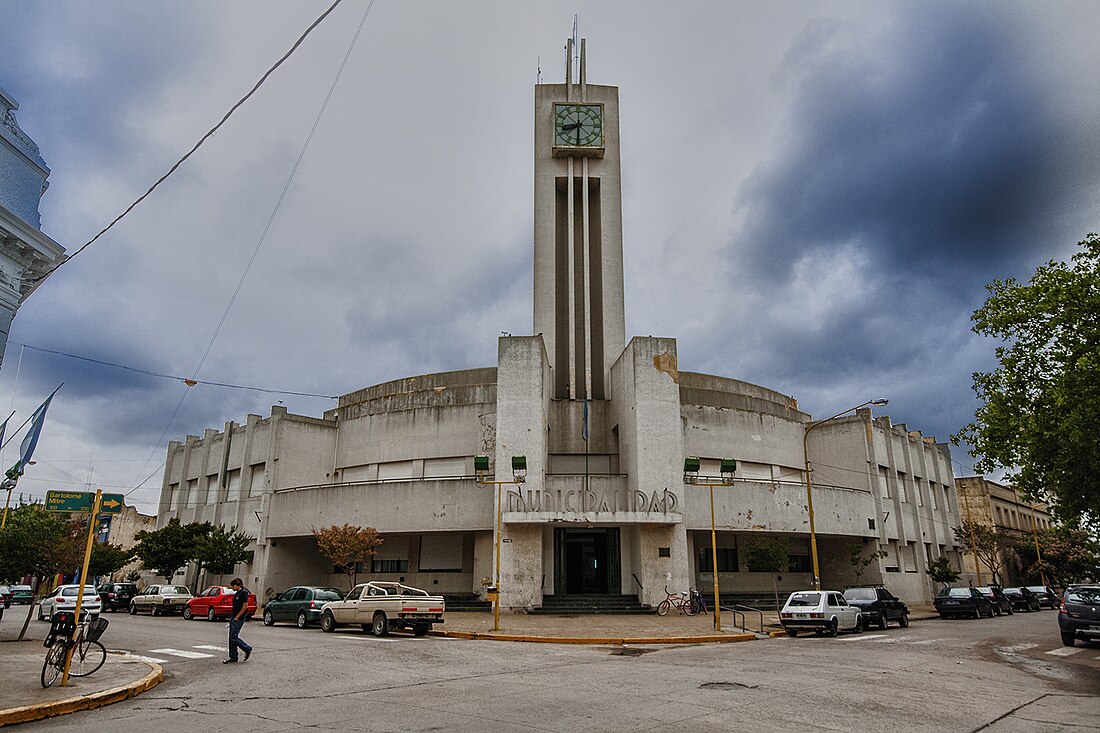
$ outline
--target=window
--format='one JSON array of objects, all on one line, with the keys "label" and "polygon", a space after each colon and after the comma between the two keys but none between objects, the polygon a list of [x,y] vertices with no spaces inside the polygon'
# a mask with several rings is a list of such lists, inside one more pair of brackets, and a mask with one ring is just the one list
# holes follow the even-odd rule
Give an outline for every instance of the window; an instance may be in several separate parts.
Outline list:
[{"label": "window", "polygon": [[[737,572],[739,568],[736,549],[719,547],[717,550],[718,572]],[[698,572],[713,572],[713,567],[712,548],[708,546],[698,548]]]},{"label": "window", "polygon": [[371,572],[376,573],[403,573],[408,572],[408,561],[404,559],[374,559],[371,564]]},{"label": "window", "polygon": [[446,478],[467,476],[472,472],[472,463],[469,471],[467,467],[468,459],[463,456],[458,457],[424,459],[423,478]]},{"label": "window", "polygon": [[228,473],[227,501],[235,501],[239,500],[241,493],[241,469],[234,469]]},{"label": "window", "polygon": [[249,485],[249,496],[258,496],[262,495],[265,483],[265,463],[256,464],[251,467],[251,477]]},{"label": "window", "polygon": [[908,498],[906,488],[906,474],[899,472],[897,474],[897,489],[899,498],[902,503],[908,503]]},{"label": "window", "polygon": [[887,467],[879,466],[879,479],[880,495],[883,500],[887,500],[891,499],[891,495],[887,475]]},{"label": "window", "polygon": [[914,494],[915,492],[918,507],[924,507],[923,493],[921,490],[921,485],[922,481],[920,477],[914,477]]},{"label": "window", "polygon": [[937,487],[935,483],[930,481],[929,484],[929,496],[931,507],[934,511],[938,509],[937,492]]},{"label": "window", "polygon": [[406,461],[396,461],[380,463],[378,467],[378,477],[379,481],[409,479],[413,478],[413,461],[410,460]]},{"label": "window", "polygon": [[881,550],[887,553],[886,557],[883,559],[885,572],[899,572],[899,557],[897,540],[890,540],[886,546],[879,545]]},{"label": "window", "polygon": [[209,505],[214,505],[218,503],[219,497],[219,488],[216,474],[207,477],[206,486],[206,494],[205,503]]},{"label": "window", "polygon": [[185,503],[188,508],[195,507],[197,498],[197,479],[188,480],[187,487],[187,491],[185,497]]},{"label": "window", "polygon": [[790,554],[788,557],[788,567],[790,572],[812,572],[811,556],[800,554]]},{"label": "window", "polygon": [[904,569],[906,573],[913,573],[917,572],[916,561],[916,543],[912,542],[908,542],[902,549],[902,558],[904,565]]}]

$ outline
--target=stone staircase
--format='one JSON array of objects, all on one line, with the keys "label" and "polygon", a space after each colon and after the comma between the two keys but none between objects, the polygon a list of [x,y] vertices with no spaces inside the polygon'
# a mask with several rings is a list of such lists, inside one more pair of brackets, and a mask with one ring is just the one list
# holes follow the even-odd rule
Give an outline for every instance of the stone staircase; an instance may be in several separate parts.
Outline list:
[{"label": "stone staircase", "polygon": [[637,595],[572,594],[568,595],[547,595],[543,597],[543,606],[529,610],[528,614],[545,615],[582,615],[605,614],[649,614],[655,612],[651,607],[640,603]]},{"label": "stone staircase", "polygon": [[492,608],[491,602],[481,599],[476,593],[467,593],[465,594],[443,594],[445,606],[447,612],[489,612]]}]

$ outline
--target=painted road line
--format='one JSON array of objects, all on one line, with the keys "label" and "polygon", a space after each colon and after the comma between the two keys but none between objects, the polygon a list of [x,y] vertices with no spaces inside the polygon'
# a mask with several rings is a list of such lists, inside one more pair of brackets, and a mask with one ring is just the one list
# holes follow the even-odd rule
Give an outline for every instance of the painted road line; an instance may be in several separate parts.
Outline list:
[{"label": "painted road line", "polygon": [[1035,643],[1024,643],[1011,646],[1001,647],[997,647],[998,651],[1011,652],[1019,652],[1035,648],[1039,645]]},{"label": "painted road line", "polygon": [[216,646],[218,645],[196,645],[192,647],[196,649],[201,649],[217,651],[219,652],[224,650],[227,648],[226,645]]},{"label": "painted road line", "polygon": [[124,655],[128,658],[155,664],[162,664],[169,660],[167,660],[160,658],[145,656],[128,652]]},{"label": "painted road line", "polygon": [[1065,657],[1073,655],[1084,651],[1084,648],[1072,647],[1062,647],[1046,652],[1046,654]]},{"label": "painted road line", "polygon": [[213,655],[204,653],[167,648],[149,650],[151,653],[158,654],[166,654],[191,659],[211,658]]},{"label": "painted road line", "polygon": [[870,635],[864,634],[857,636],[845,637],[840,641],[868,641],[882,638],[886,638],[886,634],[872,634]]}]

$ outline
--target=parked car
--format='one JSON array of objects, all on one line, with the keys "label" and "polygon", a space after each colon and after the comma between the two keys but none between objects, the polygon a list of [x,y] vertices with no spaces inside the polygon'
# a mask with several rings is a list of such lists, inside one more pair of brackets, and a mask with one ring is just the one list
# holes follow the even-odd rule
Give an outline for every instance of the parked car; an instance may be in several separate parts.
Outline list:
[{"label": "parked car", "polygon": [[326,602],[343,600],[344,596],[338,589],[325,587],[297,586],[290,588],[267,603],[264,609],[263,622],[267,627],[281,621],[295,622],[299,628],[305,628],[310,625],[320,623],[322,608]]},{"label": "parked car", "polygon": [[139,592],[135,583],[107,583],[97,586],[97,590],[102,600],[104,611],[116,611],[122,609],[128,609],[130,600]]},{"label": "parked car", "polygon": [[1051,588],[1046,586],[1038,585],[1036,586],[1026,586],[1025,588],[1035,594],[1041,606],[1052,609],[1059,609],[1061,600],[1057,593]]},{"label": "parked car", "polygon": [[843,595],[849,604],[859,609],[861,613],[865,627],[875,624],[885,631],[889,621],[894,621],[902,628],[908,627],[909,623],[908,616],[909,610],[906,604],[883,587],[863,587],[861,588],[850,588],[844,591]]},{"label": "parked car", "polygon": [[1011,602],[1013,608],[1025,611],[1036,611],[1040,610],[1040,602],[1036,595],[1025,587],[1008,587],[1003,590]]},{"label": "parked car", "polygon": [[344,600],[327,602],[322,608],[321,629],[326,632],[334,632],[339,625],[356,624],[378,636],[386,636],[391,629],[411,628],[415,636],[426,635],[433,624],[442,623],[445,604],[442,596],[431,595],[425,591],[393,582],[380,582],[376,581],[358,585],[351,590]]},{"label": "parked car", "polygon": [[997,616],[1013,614],[1012,603],[1001,588],[997,586],[978,586],[977,590],[990,600],[993,607],[994,612]]},{"label": "parked car", "polygon": [[146,611],[154,616],[172,613],[182,613],[187,603],[194,596],[186,586],[170,585],[150,585],[130,599],[129,610],[131,615]]},{"label": "parked car", "polygon": [[943,588],[933,600],[935,608],[942,618],[946,619],[953,616],[979,618],[984,615],[992,617],[994,613],[992,602],[976,588],[958,586]]},{"label": "parked car", "polygon": [[12,603],[16,605],[29,605],[33,602],[34,596],[34,591],[32,587],[28,585],[17,585],[10,586],[13,596]]},{"label": "parked car", "polygon": [[[49,620],[57,611],[75,611],[80,587],[79,585],[60,585],[48,594],[39,602],[37,620]],[[99,616],[101,609],[101,602],[95,587],[86,584],[81,602],[81,613],[87,613],[93,616]]]},{"label": "parked car", "polygon": [[[227,586],[212,586],[200,594],[189,599],[182,611],[184,619],[190,620],[198,616],[202,616],[213,622],[216,618],[229,618],[232,613],[234,590]],[[250,620],[257,610],[257,602],[255,594],[250,593],[247,605],[246,618]]]},{"label": "parked car", "polygon": [[1074,585],[1066,589],[1060,602],[1058,621],[1062,643],[1066,646],[1074,646],[1076,639],[1096,641],[1100,640],[1100,585]]},{"label": "parked car", "polygon": [[6,609],[12,605],[13,599],[13,593],[9,587],[0,585],[0,598],[2,598],[2,608]]},{"label": "parked car", "polygon": [[789,596],[780,613],[780,621],[789,636],[794,637],[801,631],[813,631],[818,635],[836,636],[839,630],[851,631],[857,633],[863,632],[863,619],[859,608],[848,603],[841,592],[824,590],[795,591]]}]

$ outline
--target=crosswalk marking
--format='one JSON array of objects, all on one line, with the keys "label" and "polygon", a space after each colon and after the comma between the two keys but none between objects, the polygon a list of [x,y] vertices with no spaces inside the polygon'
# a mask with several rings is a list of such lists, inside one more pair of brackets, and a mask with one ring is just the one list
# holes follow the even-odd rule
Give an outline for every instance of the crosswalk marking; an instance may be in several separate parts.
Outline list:
[{"label": "crosswalk marking", "polygon": [[218,646],[216,645],[196,645],[192,648],[199,649],[203,649],[217,651],[221,651],[225,649],[225,645]]},{"label": "crosswalk marking", "polygon": [[1063,657],[1068,656],[1082,652],[1084,649],[1076,647],[1062,647],[1046,652],[1048,655],[1061,656]]},{"label": "crosswalk marking", "polygon": [[150,650],[151,653],[158,654],[166,654],[191,659],[211,658],[213,655],[205,653],[169,648],[162,648]]},{"label": "crosswalk marking", "polygon": [[886,634],[863,634],[858,636],[844,637],[841,641],[867,641],[876,639],[885,638]]},{"label": "crosswalk marking", "polygon": [[1035,648],[1039,645],[1035,643],[1025,643],[1004,647],[999,647],[997,651],[1014,652],[1019,652]]},{"label": "crosswalk marking", "polygon": [[160,658],[145,656],[132,653],[127,653],[127,658],[158,664],[166,662],[167,660]]}]

